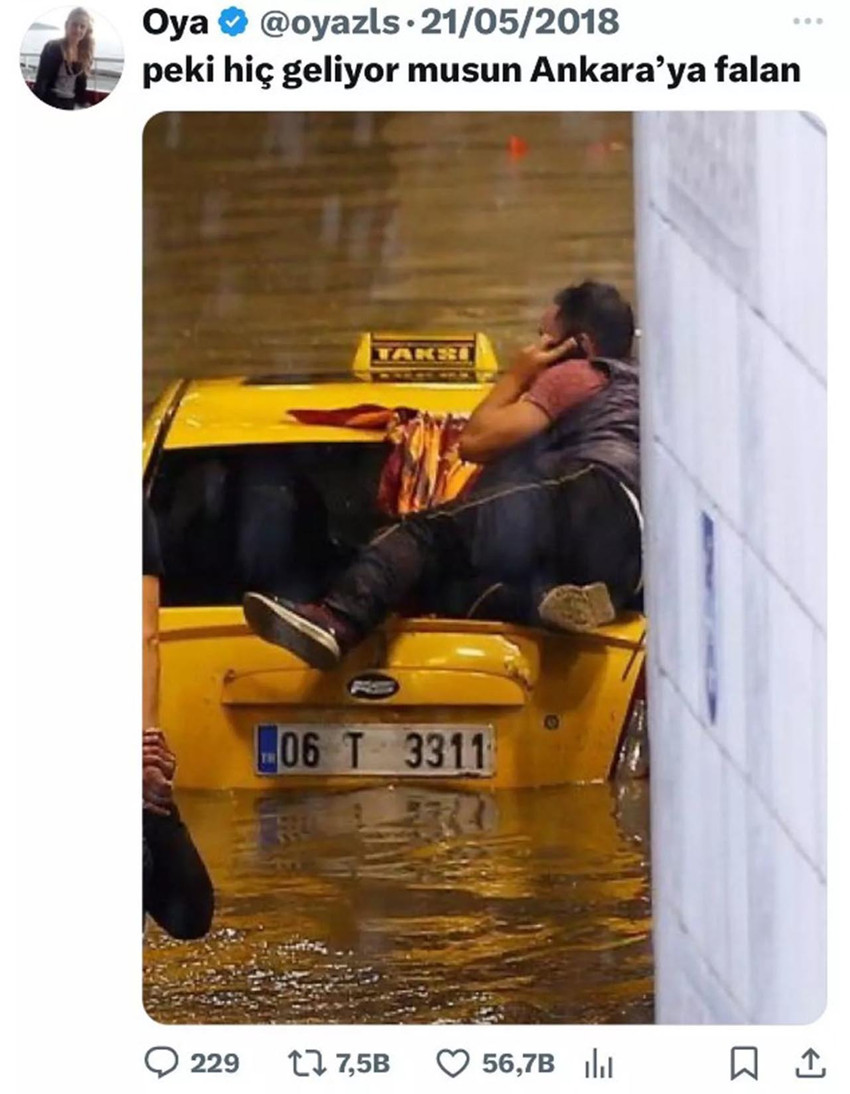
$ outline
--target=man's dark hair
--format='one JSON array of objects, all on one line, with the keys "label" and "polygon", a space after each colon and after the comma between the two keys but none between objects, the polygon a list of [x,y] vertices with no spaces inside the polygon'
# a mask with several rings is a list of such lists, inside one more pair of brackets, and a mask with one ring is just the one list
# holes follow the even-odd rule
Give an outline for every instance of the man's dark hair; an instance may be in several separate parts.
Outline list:
[{"label": "man's dark hair", "polygon": [[590,281],[586,281],[579,285],[567,287],[555,295],[554,302],[557,307],[565,338],[584,331],[594,339],[598,353],[602,356],[614,358],[626,358],[631,354],[635,328],[632,309],[613,285]]}]

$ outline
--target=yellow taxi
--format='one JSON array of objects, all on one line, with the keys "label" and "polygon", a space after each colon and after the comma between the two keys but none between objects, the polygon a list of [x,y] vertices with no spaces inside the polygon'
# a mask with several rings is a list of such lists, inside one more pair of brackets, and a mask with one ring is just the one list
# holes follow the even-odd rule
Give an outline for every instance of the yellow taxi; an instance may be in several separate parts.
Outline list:
[{"label": "yellow taxi", "polygon": [[144,485],[158,523],[165,570],[160,617],[161,725],[179,759],[178,785],[194,788],[354,788],[374,783],[442,785],[476,790],[601,781],[610,776],[641,704],[646,620],[635,612],[587,635],[566,634],[463,618],[395,617],[329,672],[314,671],[288,652],[254,637],[245,623],[240,602],[246,589],[280,590],[294,600],[316,596],[327,566],[344,564],[389,518],[378,506],[379,484],[392,447],[380,413],[404,408],[437,421],[463,419],[482,400],[499,367],[491,345],[483,334],[363,334],[349,374],[261,376],[173,382],[153,408],[144,431]]}]

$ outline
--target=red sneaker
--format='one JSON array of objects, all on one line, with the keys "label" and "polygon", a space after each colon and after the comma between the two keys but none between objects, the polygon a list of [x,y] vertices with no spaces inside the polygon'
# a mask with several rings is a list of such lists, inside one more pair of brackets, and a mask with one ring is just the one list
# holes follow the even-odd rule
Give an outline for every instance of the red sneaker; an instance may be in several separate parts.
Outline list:
[{"label": "red sneaker", "polygon": [[352,626],[321,604],[296,604],[254,592],[247,592],[243,598],[243,612],[251,630],[266,641],[286,649],[314,668],[325,670],[335,667],[344,655],[357,641],[357,635]]}]

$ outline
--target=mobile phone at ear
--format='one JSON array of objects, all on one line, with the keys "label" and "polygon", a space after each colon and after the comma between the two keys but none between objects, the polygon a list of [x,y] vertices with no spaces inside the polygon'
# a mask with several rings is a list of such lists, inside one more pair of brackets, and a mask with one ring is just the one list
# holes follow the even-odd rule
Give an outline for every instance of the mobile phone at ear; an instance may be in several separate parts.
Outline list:
[{"label": "mobile phone at ear", "polygon": [[560,362],[577,359],[584,359],[589,356],[586,336],[580,333],[576,333],[567,336],[575,341],[575,346],[570,350],[565,352],[559,359]]},{"label": "mobile phone at ear", "polygon": [[590,342],[586,334],[580,333],[575,336],[577,347],[575,357],[582,359],[589,359],[592,355]]}]

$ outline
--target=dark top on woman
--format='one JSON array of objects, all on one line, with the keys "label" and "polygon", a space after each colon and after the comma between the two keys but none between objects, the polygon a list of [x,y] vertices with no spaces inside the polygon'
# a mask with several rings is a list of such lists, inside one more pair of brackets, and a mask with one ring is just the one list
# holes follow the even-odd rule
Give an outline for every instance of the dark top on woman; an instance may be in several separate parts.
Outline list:
[{"label": "dark top on woman", "polygon": [[43,101],[54,106],[57,100],[61,100],[63,104],[74,102],[80,105],[86,105],[87,76],[79,62],[69,64],[65,59],[62,47],[62,40],[58,39],[47,42],[41,54],[34,89],[35,94]]}]

